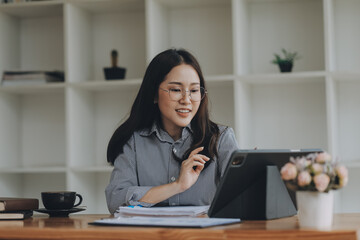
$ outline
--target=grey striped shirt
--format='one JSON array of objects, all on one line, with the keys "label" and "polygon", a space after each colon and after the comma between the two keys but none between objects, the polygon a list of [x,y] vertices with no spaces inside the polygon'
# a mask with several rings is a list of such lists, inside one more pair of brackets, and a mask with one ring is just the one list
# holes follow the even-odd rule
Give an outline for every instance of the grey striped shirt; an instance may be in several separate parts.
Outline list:
[{"label": "grey striped shirt", "polygon": [[[139,201],[149,189],[155,186],[166,184],[174,181],[178,178],[181,166],[179,162],[175,160],[173,154],[181,158],[186,151],[190,147],[192,140],[192,129],[188,126],[183,129],[181,138],[175,141],[169,136],[167,132],[158,127],[155,123],[152,128],[147,130],[136,131],[124,146],[123,153],[116,158],[113,171],[111,175],[110,182],[105,191],[109,211],[113,213],[122,205],[141,205],[149,207],[152,204],[140,202]],[[213,159],[207,168],[202,171],[196,183],[186,191],[171,197],[156,205],[168,205],[172,206],[185,205],[209,205],[214,197],[217,185],[224,172],[232,152],[239,148],[232,128],[228,128],[223,126],[219,126],[221,134],[218,143],[218,158]]]}]

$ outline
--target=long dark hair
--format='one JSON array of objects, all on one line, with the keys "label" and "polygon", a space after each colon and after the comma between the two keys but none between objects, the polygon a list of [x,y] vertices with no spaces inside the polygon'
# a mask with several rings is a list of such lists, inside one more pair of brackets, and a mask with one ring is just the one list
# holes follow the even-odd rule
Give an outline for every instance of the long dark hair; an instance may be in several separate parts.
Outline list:
[{"label": "long dark hair", "polygon": [[[199,64],[193,55],[184,49],[169,49],[158,54],[150,63],[147,69],[138,93],[131,109],[130,115],[127,120],[116,129],[109,142],[107,150],[107,161],[113,165],[116,158],[119,154],[123,153],[123,147],[130,138],[134,131],[151,128],[154,122],[160,124],[160,111],[157,104],[154,104],[154,99],[157,97],[159,86],[165,79],[166,75],[175,67],[181,64],[187,64],[193,67],[196,71],[200,79],[200,86],[206,89],[203,75]],[[186,160],[193,149],[204,146],[202,153],[208,156],[212,159],[218,154],[217,149],[217,142],[220,134],[218,126],[209,119],[208,104],[208,99],[206,95],[201,102],[198,110],[191,122],[191,126],[193,133],[193,139],[191,147],[187,150],[182,159],[178,159],[178,161]]]}]

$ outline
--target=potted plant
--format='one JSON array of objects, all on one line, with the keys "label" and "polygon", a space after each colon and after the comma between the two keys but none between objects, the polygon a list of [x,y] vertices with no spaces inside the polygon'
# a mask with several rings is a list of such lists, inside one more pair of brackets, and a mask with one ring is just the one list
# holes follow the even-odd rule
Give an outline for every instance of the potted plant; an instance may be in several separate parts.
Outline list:
[{"label": "potted plant", "polygon": [[294,60],[299,59],[300,57],[297,52],[292,52],[285,50],[287,49],[282,48],[281,50],[283,54],[283,57],[282,57],[278,54],[275,53],[274,55],[275,59],[271,60],[273,64],[277,64],[279,67],[281,72],[291,72],[293,66]]},{"label": "potted plant", "polygon": [[293,191],[296,191],[296,197],[298,210],[298,214],[300,227],[323,228],[328,228],[332,226],[334,194],[332,190],[340,189],[346,185],[348,181],[348,169],[344,166],[340,165],[336,162],[331,161],[331,155],[325,152],[320,153],[316,153],[301,157],[291,158],[289,162],[282,167],[281,172],[281,177],[286,183],[287,187]]}]

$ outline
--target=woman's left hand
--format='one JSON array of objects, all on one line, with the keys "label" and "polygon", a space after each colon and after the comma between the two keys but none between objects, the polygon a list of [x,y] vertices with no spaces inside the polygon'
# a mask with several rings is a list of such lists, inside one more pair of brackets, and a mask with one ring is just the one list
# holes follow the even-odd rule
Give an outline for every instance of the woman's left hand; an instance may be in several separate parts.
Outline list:
[{"label": "woman's left hand", "polygon": [[153,187],[148,191],[146,193],[139,201],[154,204],[158,203],[165,200],[174,195],[183,192],[192,186],[197,180],[200,174],[204,167],[204,164],[211,159],[204,155],[198,153],[203,150],[203,146],[192,151],[188,159],[184,160],[182,163],[178,180],[174,182],[154,187]]},{"label": "woman's left hand", "polygon": [[198,153],[202,151],[204,147],[200,147],[195,149],[190,153],[189,158],[183,161],[182,164],[179,177],[177,181],[180,187],[181,191],[184,191],[191,187],[197,180],[200,174],[203,169],[206,162],[210,160],[210,158],[204,155]]}]

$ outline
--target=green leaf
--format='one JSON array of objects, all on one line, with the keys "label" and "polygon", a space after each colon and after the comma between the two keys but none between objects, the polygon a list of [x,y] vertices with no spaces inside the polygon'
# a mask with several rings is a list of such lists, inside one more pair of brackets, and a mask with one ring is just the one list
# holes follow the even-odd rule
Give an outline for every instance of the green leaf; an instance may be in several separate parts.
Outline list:
[{"label": "green leaf", "polygon": [[300,58],[300,57],[297,52],[294,52],[288,51],[284,48],[282,48],[281,51],[283,55],[283,57],[276,53],[274,53],[274,59],[270,62],[274,64],[288,63],[293,64],[294,60],[296,60]]}]

